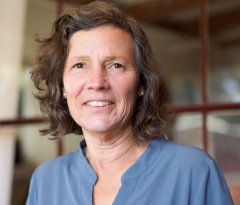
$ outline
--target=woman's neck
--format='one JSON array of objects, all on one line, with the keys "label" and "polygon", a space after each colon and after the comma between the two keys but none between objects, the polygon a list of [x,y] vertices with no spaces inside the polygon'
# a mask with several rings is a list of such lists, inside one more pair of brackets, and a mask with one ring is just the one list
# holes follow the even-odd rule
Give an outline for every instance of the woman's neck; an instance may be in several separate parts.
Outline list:
[{"label": "woman's neck", "polygon": [[86,143],[87,145],[85,149],[85,155],[90,164],[97,173],[106,170],[122,169],[128,168],[132,164],[139,158],[146,148],[148,144],[143,144],[137,143],[133,136],[130,130],[126,132],[121,134],[121,136],[115,134],[115,136],[96,136],[85,136]]}]

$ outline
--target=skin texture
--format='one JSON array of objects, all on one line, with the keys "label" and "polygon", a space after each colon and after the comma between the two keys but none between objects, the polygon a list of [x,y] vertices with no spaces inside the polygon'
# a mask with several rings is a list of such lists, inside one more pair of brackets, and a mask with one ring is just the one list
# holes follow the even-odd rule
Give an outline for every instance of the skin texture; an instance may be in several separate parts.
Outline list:
[{"label": "skin texture", "polygon": [[[130,35],[122,30],[110,26],[106,26],[86,31],[78,31],[71,37],[70,41],[69,52],[65,67],[63,79],[64,83],[64,91],[67,96],[68,105],[72,116],[77,123],[82,127],[84,135],[89,134],[102,133],[105,137],[109,131],[116,132],[130,129],[132,116],[138,93],[138,78],[137,69],[134,61],[132,43]],[[112,104],[102,107],[96,107],[85,104],[90,101],[96,101],[109,102]]]},{"label": "skin texture", "polygon": [[[121,185],[121,176],[140,156],[148,145],[136,143],[133,137],[132,124],[132,120],[137,98],[142,89],[139,85],[137,68],[134,59],[132,39],[131,35],[120,29],[112,26],[102,26],[89,30],[82,30],[74,33],[70,40],[68,56],[65,65],[63,80],[64,85],[63,92],[66,93],[66,98],[71,115],[78,125],[82,127],[87,146],[84,151],[86,157],[98,176],[98,180],[94,188],[93,195],[93,204],[112,204]],[[95,102],[100,106],[93,106]]]}]

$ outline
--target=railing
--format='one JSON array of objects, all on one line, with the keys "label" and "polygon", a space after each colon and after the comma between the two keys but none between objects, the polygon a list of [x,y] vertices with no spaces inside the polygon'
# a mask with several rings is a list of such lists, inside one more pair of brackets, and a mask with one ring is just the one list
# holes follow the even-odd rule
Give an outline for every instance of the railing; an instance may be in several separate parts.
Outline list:
[{"label": "railing", "polygon": [[[189,105],[175,106],[171,106],[170,109],[172,111],[172,115],[174,116],[179,114],[188,113],[198,112],[205,113],[206,116],[209,112],[217,111],[230,110],[240,110],[240,103],[223,103],[219,104],[215,103],[211,103],[209,104],[197,104],[193,105],[193,104]],[[31,118],[21,118],[5,120],[0,120],[0,129],[4,126],[17,126],[35,124],[41,124],[45,122],[45,119],[40,117],[35,117]],[[208,151],[209,144],[207,136],[203,134],[208,132],[207,131],[207,119],[204,119],[206,126],[202,128],[203,130],[202,142],[205,150]],[[63,154],[64,150],[62,140],[57,140],[57,156],[59,156]]]}]

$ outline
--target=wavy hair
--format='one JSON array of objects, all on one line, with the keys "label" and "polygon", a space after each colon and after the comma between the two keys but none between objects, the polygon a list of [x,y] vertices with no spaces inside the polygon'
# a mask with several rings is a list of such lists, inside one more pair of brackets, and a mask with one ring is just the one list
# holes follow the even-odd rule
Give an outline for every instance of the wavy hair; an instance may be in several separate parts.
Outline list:
[{"label": "wavy hair", "polygon": [[60,138],[69,133],[82,134],[82,129],[73,119],[70,114],[66,100],[63,97],[63,77],[64,65],[67,57],[69,40],[74,33],[80,30],[89,30],[101,26],[108,25],[112,25],[125,31],[131,34],[134,47],[135,60],[138,68],[140,85],[144,88],[144,96],[140,96],[137,101],[136,109],[133,118],[133,133],[138,141],[148,141],[159,136],[162,132],[168,114],[169,94],[163,79],[162,72],[151,50],[146,36],[138,24],[136,20],[126,15],[123,11],[113,4],[101,1],[96,1],[91,3],[69,11],[63,14],[54,21],[51,32],[49,37],[45,38],[35,37],[35,41],[39,44],[38,51],[36,58],[36,65],[32,72],[32,79],[38,91],[35,95],[39,102],[41,111],[50,125],[46,128],[39,131],[44,135],[51,134],[55,139]]}]

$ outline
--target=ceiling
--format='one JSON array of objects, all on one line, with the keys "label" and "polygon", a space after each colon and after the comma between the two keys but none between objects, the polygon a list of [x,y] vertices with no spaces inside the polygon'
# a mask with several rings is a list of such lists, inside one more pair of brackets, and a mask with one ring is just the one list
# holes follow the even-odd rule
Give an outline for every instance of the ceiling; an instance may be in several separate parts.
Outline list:
[{"label": "ceiling", "polygon": [[[142,22],[154,25],[158,27],[162,27],[179,33],[180,34],[189,36],[194,37],[198,37],[199,33],[199,24],[200,8],[199,4],[200,0],[110,0],[115,3],[116,3],[122,7],[127,13],[133,16],[138,20]],[[208,0],[209,30],[210,37],[214,39],[223,45],[233,45],[240,44],[240,0]],[[64,1],[73,4],[80,5],[85,4],[91,2],[91,0],[66,0]]]}]

